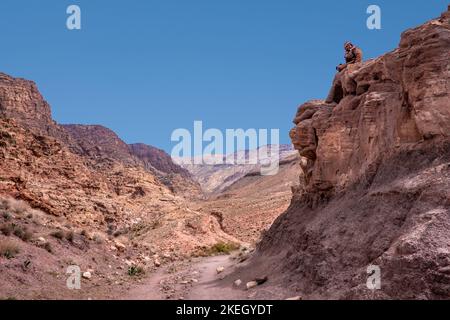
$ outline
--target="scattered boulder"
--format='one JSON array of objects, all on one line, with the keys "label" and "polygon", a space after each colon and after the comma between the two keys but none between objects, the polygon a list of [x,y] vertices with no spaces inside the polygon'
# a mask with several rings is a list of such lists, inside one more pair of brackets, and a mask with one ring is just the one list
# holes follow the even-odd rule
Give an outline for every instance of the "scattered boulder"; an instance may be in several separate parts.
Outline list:
[{"label": "scattered boulder", "polygon": [[115,245],[114,245],[117,250],[121,252],[125,251],[126,247],[124,244],[118,241],[115,241]]},{"label": "scattered boulder", "polygon": [[83,278],[88,280],[91,279],[92,275],[91,272],[87,271],[88,272],[84,272],[82,275]]},{"label": "scattered boulder", "polygon": [[217,267],[216,271],[218,275],[219,274],[222,273],[225,269],[223,266],[219,266],[221,267]]},{"label": "scattered boulder", "polygon": [[251,289],[259,285],[258,284],[256,281],[249,281],[251,282],[247,282],[246,286],[247,290]]},{"label": "scattered boulder", "polygon": [[296,297],[287,298],[286,300],[288,301],[292,301],[301,300],[303,299],[299,296],[294,296]]}]

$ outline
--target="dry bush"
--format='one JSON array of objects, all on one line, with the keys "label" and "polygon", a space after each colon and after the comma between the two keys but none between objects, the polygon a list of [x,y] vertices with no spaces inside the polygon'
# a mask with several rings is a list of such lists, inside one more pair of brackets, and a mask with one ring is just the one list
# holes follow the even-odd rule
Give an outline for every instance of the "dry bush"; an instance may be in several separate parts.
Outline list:
[{"label": "dry bush", "polygon": [[51,244],[49,242],[45,242],[43,245],[43,248],[50,253],[54,252],[53,251]]},{"label": "dry bush", "polygon": [[10,236],[12,233],[14,229],[13,225],[10,223],[5,223],[0,226],[0,232],[4,234],[6,236]]},{"label": "dry bush", "polygon": [[75,235],[73,231],[67,231],[65,234],[66,241],[67,239],[69,242],[73,242],[74,240]]},{"label": "dry bush", "polygon": [[60,230],[55,230],[57,231],[52,232],[50,235],[55,238],[61,240],[65,237],[65,235],[64,231]]},{"label": "dry bush", "polygon": [[25,227],[22,227],[18,225],[15,225],[14,228],[14,235],[26,242],[30,240],[32,237],[33,235],[34,234]]},{"label": "dry bush", "polygon": [[8,240],[0,242],[0,256],[2,256],[8,259],[11,259],[15,257],[20,251],[19,246],[13,241]]},{"label": "dry bush", "polygon": [[3,219],[7,221],[11,220],[12,219],[12,215],[8,212],[7,211],[3,211],[2,214]]},{"label": "dry bush", "polygon": [[239,249],[239,245],[235,244],[237,243],[231,243],[219,242],[210,247],[206,247],[202,248],[198,254],[200,256],[204,256],[227,255],[231,254],[235,250]]},{"label": "dry bush", "polygon": [[11,198],[12,197],[8,197],[0,200],[0,209],[3,210],[12,212],[18,214],[23,214],[32,210],[28,204],[24,201]]},{"label": "dry bush", "polygon": [[30,206],[24,201],[11,198],[7,198],[8,208],[11,211],[18,214],[22,214],[26,212],[31,210]]},{"label": "dry bush", "polygon": [[127,272],[129,276],[139,276],[145,274],[145,269],[141,266],[136,266],[134,265],[129,267]]},{"label": "dry bush", "polygon": [[96,242],[98,244],[102,244],[105,240],[105,239],[102,235],[98,234],[94,234],[93,237],[94,242]]}]

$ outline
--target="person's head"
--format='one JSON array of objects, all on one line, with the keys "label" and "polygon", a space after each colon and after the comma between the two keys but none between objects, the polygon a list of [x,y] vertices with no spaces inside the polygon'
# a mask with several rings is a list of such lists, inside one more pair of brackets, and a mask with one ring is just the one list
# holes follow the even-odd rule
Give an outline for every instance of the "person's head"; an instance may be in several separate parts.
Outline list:
[{"label": "person's head", "polygon": [[351,42],[347,41],[346,43],[345,41],[344,47],[346,51],[350,51],[354,46]]}]

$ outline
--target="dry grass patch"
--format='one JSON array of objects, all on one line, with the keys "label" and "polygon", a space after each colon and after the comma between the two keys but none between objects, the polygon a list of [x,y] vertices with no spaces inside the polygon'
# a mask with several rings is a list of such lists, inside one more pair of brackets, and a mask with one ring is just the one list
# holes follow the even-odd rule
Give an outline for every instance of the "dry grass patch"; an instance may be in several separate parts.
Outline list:
[{"label": "dry grass patch", "polygon": [[0,242],[0,256],[10,259],[14,258],[20,251],[20,249],[17,243],[16,243],[13,241],[8,240]]}]

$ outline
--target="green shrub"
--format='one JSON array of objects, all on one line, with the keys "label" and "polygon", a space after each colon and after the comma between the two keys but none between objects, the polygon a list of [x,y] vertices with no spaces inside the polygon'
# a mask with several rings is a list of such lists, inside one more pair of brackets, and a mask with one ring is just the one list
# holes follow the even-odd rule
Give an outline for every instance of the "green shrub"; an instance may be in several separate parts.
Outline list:
[{"label": "green shrub", "polygon": [[227,255],[236,250],[239,248],[239,245],[232,243],[219,242],[208,248],[205,248],[201,254],[199,255],[206,256],[221,255],[225,254]]},{"label": "green shrub", "polygon": [[141,275],[145,273],[145,270],[140,266],[133,266],[135,265],[128,267],[128,275],[131,276],[137,276]]}]

